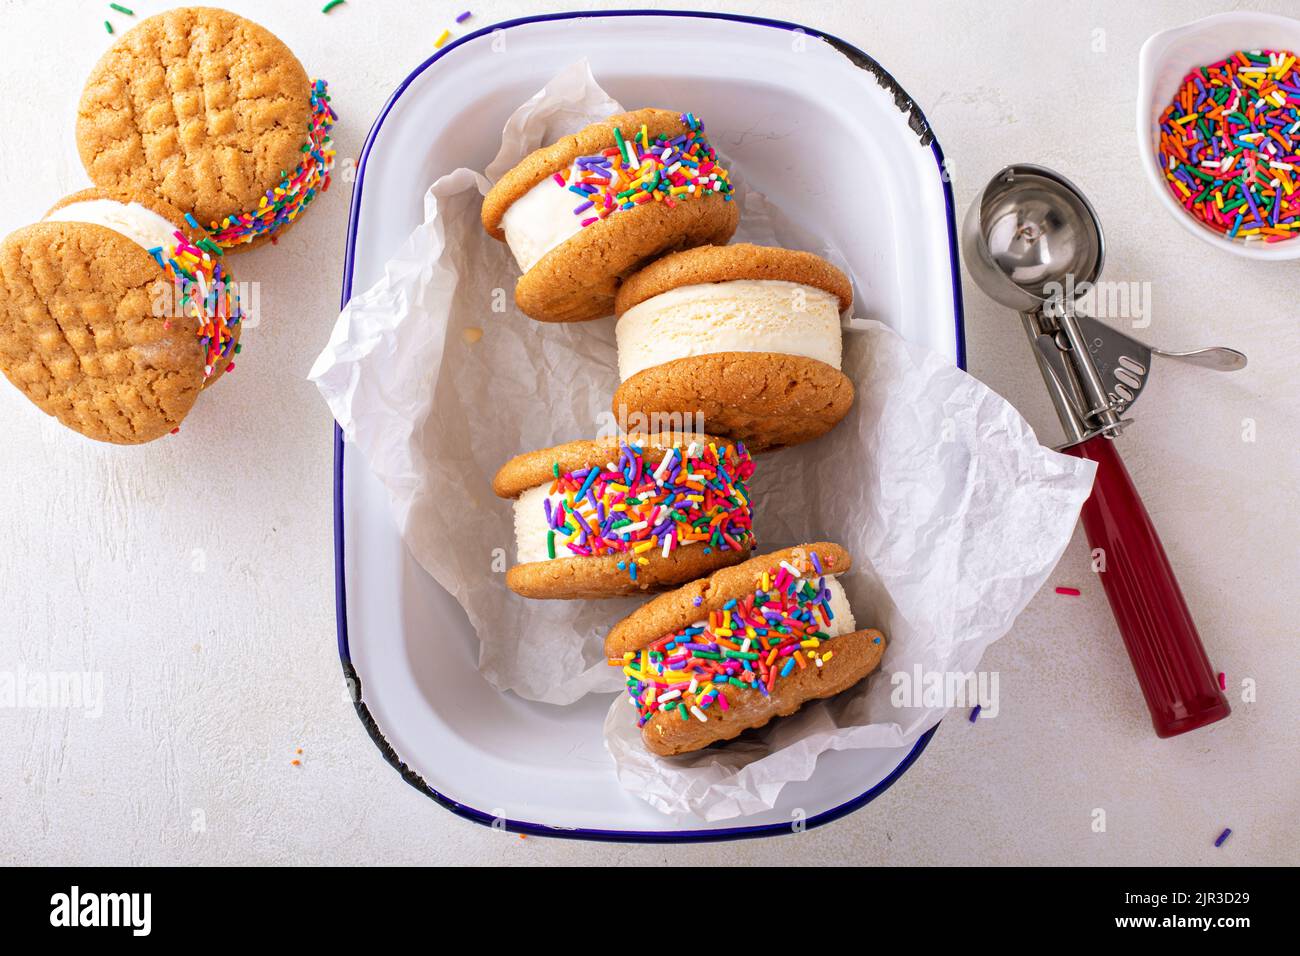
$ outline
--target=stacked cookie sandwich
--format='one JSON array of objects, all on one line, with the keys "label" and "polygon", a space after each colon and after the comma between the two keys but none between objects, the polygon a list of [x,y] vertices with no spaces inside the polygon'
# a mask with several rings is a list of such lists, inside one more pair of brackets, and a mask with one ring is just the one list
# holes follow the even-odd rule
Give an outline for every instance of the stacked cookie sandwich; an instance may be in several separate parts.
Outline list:
[{"label": "stacked cookie sandwich", "polygon": [[120,444],[140,444],[176,431],[202,392],[234,367],[247,300],[226,263],[226,254],[275,242],[329,184],[334,152],[329,134],[335,119],[324,80],[311,81],[293,53],[269,31],[232,13],[209,8],[180,8],[147,19],[117,40],[94,68],[84,88],[75,125],[78,150],[94,188],[63,198],[36,224],[17,230],[0,243],[0,370],[39,408],[88,438]]},{"label": "stacked cookie sandwich", "polygon": [[514,502],[517,563],[507,572],[506,584],[523,597],[586,599],[681,587],[655,598],[614,627],[605,643],[610,664],[622,668],[647,750],[666,758],[719,743],[856,684],[879,666],[886,644],[879,630],[858,630],[839,577],[852,566],[846,550],[832,543],[804,545],[753,558],[755,510],[747,484],[755,466],[750,454],[815,440],[844,418],[853,403],[854,387],[842,370],[841,314],[852,306],[852,284],[841,271],[812,253],[746,244],[726,245],[739,221],[729,173],[694,114],[646,108],[612,117],[532,153],[498,181],[485,199],[481,217],[488,233],[507,244],[521,271],[515,298],[522,312],[545,323],[585,321],[615,314],[620,383],[611,403],[619,423],[693,422],[700,433],[668,429],[563,445],[518,456],[498,471],[493,490]]}]

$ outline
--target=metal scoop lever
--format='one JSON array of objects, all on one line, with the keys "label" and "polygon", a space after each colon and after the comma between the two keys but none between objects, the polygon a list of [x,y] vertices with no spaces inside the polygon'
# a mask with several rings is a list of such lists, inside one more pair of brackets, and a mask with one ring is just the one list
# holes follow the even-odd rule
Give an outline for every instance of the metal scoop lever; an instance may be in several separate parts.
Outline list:
[{"label": "metal scoop lever", "polygon": [[1129,411],[1149,379],[1152,356],[1156,355],[1217,371],[1235,371],[1247,366],[1246,354],[1227,347],[1211,347],[1181,352],[1159,349],[1087,315],[1076,313],[1076,319],[1109,397],[1121,412]]}]

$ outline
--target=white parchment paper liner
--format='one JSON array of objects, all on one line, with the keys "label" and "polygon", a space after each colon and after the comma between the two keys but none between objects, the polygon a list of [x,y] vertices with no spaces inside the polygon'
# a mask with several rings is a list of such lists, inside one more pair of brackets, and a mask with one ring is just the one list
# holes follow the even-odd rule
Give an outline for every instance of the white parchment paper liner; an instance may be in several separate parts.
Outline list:
[{"label": "white parchment paper liner", "polygon": [[[853,321],[845,334],[844,370],[859,388],[851,414],[831,434],[811,444],[759,457],[753,486],[760,550],[822,538],[841,542],[855,558],[855,571],[844,579],[861,626],[879,625],[891,638],[882,674],[828,704],[811,707],[738,744],[686,758],[658,761],[639,748],[633,713],[621,694],[610,709],[605,735],[623,784],[665,812],[721,819],[770,807],[783,783],[806,778],[823,750],[909,745],[942,716],[940,708],[890,706],[888,674],[921,665],[926,671],[974,670],[985,647],[1005,631],[1060,558],[1091,484],[1093,464],[1044,449],[1017,411],[979,382],[876,322]],[[506,247],[485,235],[478,211],[489,183],[533,149],[619,110],[580,61],[562,71],[509,118],[498,155],[482,174],[462,167],[436,180],[425,197],[425,219],[386,265],[384,277],[349,301],[310,374],[347,437],[388,490],[397,527],[414,558],[463,606],[481,642],[480,670],[496,688],[557,705],[622,686],[621,674],[605,662],[602,642],[610,626],[642,601],[541,602],[522,599],[506,590],[503,573],[513,556],[513,512],[489,487],[495,470],[517,453],[610,430],[609,400],[618,383],[612,319],[567,326],[536,323],[517,312],[511,294],[517,271]],[[793,229],[776,208],[743,185],[743,170],[735,169],[742,218],[737,240],[809,249],[844,264],[821,240]]]},{"label": "white parchment paper liner", "polygon": [[879,627],[889,642],[880,672],[830,701],[816,704],[726,746],[668,760],[646,752],[625,694],[612,704],[605,720],[606,742],[623,785],[666,813],[718,821],[771,808],[784,784],[810,777],[818,755],[827,750],[910,746],[945,714],[951,701],[918,699],[916,676],[974,673],[985,648],[1006,631],[1052,570],[1069,541],[1094,473],[1093,465],[1042,447],[1022,417],[1006,402],[975,379],[874,321],[846,336],[845,365],[858,388],[852,413],[821,441],[760,458],[753,488],[767,542],[793,543],[822,539],[842,542],[854,558],[854,570],[842,577],[859,627]]}]

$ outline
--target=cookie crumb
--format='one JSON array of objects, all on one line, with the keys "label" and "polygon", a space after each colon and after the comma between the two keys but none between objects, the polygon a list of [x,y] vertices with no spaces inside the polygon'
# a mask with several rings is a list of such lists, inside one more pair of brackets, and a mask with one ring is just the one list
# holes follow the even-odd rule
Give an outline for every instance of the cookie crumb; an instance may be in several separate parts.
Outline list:
[{"label": "cookie crumb", "polygon": [[466,344],[471,345],[479,341],[483,335],[483,329],[475,327],[468,327],[462,331],[462,338]]}]

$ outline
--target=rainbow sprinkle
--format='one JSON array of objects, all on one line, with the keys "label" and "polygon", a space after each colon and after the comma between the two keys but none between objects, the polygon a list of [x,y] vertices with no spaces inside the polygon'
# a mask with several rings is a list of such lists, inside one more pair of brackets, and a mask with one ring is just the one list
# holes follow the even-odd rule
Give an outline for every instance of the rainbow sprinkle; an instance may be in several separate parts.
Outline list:
[{"label": "rainbow sprinkle", "polygon": [[561,473],[557,462],[553,466],[555,478],[543,503],[547,527],[548,556],[584,556],[624,555],[617,565],[636,581],[638,566],[645,566],[652,548],[666,558],[680,546],[700,542],[707,549],[747,551],[754,547],[748,481],[755,467],[743,444],[733,446],[692,442],[684,451],[679,446],[667,450],[656,464],[647,459],[641,446],[620,441],[618,462]]},{"label": "rainbow sprinkle", "polygon": [[753,592],[727,602],[721,610],[709,612],[708,619],[659,638],[638,653],[630,651],[608,663],[624,669],[630,701],[638,712],[638,726],[643,726],[654,714],[675,712],[684,720],[707,722],[706,712],[715,702],[724,713],[730,706],[724,686],[770,696],[778,680],[810,666],[820,667],[832,657],[833,651],[824,649],[833,616],[825,577],[810,561],[800,560],[793,564],[783,560],[756,579]]},{"label": "rainbow sprinkle", "polygon": [[572,211],[582,218],[581,226],[587,227],[618,211],[653,202],[662,202],[670,208],[683,201],[719,193],[727,202],[733,199],[728,171],[717,163],[717,156],[705,137],[703,123],[689,112],[679,116],[690,132],[673,137],[660,134],[651,143],[645,124],[632,139],[626,139],[618,128],[614,129],[615,144],[597,154],[579,157],[567,170],[554,174],[553,181],[576,194],[582,201]]},{"label": "rainbow sprinkle", "polygon": [[274,242],[275,235],[285,224],[293,221],[310,203],[317,193],[327,191],[331,181],[330,174],[335,156],[330,131],[338,117],[330,105],[326,80],[315,80],[311,92],[311,116],[308,126],[308,138],[302,149],[304,158],[292,173],[285,175],[279,184],[264,195],[255,210],[225,218],[220,223],[212,222],[210,227],[215,242],[224,249],[251,242],[262,236],[270,236]]},{"label": "rainbow sprinkle", "polygon": [[1162,170],[1174,196],[1200,223],[1232,239],[1278,242],[1293,238],[1300,229],[1300,179],[1296,171],[1300,158],[1300,72],[1294,52],[1257,50],[1236,52],[1225,59],[1189,73],[1172,102],[1161,115],[1159,151]]},{"label": "rainbow sprinkle", "polygon": [[[240,350],[235,343],[235,328],[243,318],[237,290],[220,259],[223,251],[206,237],[192,244],[181,230],[174,232],[174,242],[148,250],[175,290],[177,308],[195,317],[197,324],[196,333],[204,350],[204,382],[218,369],[233,371],[234,363],[229,359]],[[164,329],[171,328],[169,320],[164,323]]]}]

